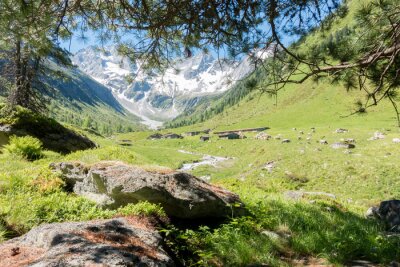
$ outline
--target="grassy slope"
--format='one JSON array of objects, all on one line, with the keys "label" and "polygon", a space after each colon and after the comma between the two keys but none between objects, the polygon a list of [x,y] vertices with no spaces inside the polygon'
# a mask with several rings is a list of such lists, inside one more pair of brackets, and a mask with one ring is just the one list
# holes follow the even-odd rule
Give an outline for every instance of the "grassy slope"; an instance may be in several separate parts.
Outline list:
[{"label": "grassy slope", "polygon": [[[154,159],[158,164],[165,165],[165,160],[171,155],[179,155],[178,149],[234,158],[215,167],[204,166],[193,171],[198,176],[211,175],[211,182],[228,188],[239,194],[255,214],[255,218],[232,223],[211,232],[188,234],[187,239],[203,241],[193,245],[194,249],[202,248],[200,258],[205,265],[242,265],[252,263],[286,264],[276,259],[282,256],[287,264],[295,264],[290,260],[304,256],[322,258],[340,265],[356,259],[365,259],[377,262],[384,262],[399,259],[400,255],[397,250],[400,240],[395,238],[385,238],[380,234],[381,226],[364,219],[364,214],[368,207],[385,199],[400,198],[400,172],[397,166],[400,156],[400,147],[390,140],[400,136],[391,105],[386,103],[369,110],[367,114],[344,117],[352,112],[354,101],[362,97],[359,91],[347,92],[341,86],[324,83],[316,84],[309,82],[302,85],[290,86],[279,94],[278,106],[274,107],[274,100],[266,96],[259,97],[255,94],[247,100],[204,123],[172,130],[178,132],[209,128],[219,130],[266,126],[272,128],[266,132],[273,136],[280,135],[293,141],[284,145],[278,140],[263,141],[254,139],[254,133],[245,134],[249,137],[243,140],[220,140],[213,135],[210,142],[200,142],[198,137],[187,137],[182,140],[164,140],[150,141],[145,139],[149,133],[124,134],[117,138],[133,140],[133,151]],[[334,200],[324,197],[307,197],[299,203],[288,201],[284,196],[287,190],[300,190],[332,193],[337,196]],[[357,143],[351,154],[345,154],[343,149],[335,150],[329,146],[318,144],[319,139],[325,139],[331,144],[342,138],[354,138]],[[277,244],[259,234],[266,229],[291,235],[290,243]],[[384,140],[368,141],[375,131],[381,131],[387,135]],[[271,173],[261,168],[269,161],[274,161],[276,166]],[[317,128],[309,143],[305,140],[312,127]],[[171,154],[159,157],[160,149],[170,149]],[[342,134],[333,133],[338,128],[347,128],[350,132]],[[300,130],[304,131],[304,135],[299,134]],[[299,135],[303,140],[296,140]]]}]

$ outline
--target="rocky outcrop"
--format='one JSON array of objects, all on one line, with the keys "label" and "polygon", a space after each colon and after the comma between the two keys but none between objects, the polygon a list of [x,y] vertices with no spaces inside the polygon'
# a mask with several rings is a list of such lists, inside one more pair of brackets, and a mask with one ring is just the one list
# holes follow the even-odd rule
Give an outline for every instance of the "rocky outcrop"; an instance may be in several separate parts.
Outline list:
[{"label": "rocky outcrop", "polygon": [[52,164],[53,169],[60,171],[67,184],[72,188],[75,193],[82,195],[92,200],[105,207],[114,208],[145,200],[152,203],[160,204],[168,215],[175,217],[189,219],[211,217],[221,218],[233,215],[242,215],[245,211],[238,196],[222,188],[211,185],[189,174],[181,172],[161,173],[152,172],[136,167],[130,166],[120,162],[102,162],[89,166],[75,162],[67,162],[65,163]]},{"label": "rocky outcrop", "polygon": [[0,135],[7,137],[12,135],[21,136],[29,135],[38,138],[42,142],[45,149],[55,151],[64,154],[80,150],[95,148],[97,145],[85,136],[65,127],[53,120],[45,118],[38,120],[39,119],[26,120],[14,125],[0,125]]},{"label": "rocky outcrop", "polygon": [[20,237],[12,239],[0,245],[0,266],[30,266],[34,267],[55,266],[158,266],[175,266],[173,261],[162,247],[162,239],[159,234],[145,218],[128,217],[86,222],[74,222],[47,224],[34,228],[26,234]]},{"label": "rocky outcrop", "polygon": [[400,232],[400,200],[390,200],[386,201],[382,201],[379,205],[380,206],[372,207],[367,211],[366,216],[369,217],[374,217],[379,220],[385,223],[388,231],[393,231]]}]

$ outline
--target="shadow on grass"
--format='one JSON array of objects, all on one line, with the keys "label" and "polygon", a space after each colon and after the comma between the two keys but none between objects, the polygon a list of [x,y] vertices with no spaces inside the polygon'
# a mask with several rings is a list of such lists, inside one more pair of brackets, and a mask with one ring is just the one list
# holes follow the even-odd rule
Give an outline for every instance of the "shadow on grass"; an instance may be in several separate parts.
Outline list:
[{"label": "shadow on grass", "polygon": [[400,259],[400,238],[395,236],[388,236],[384,234],[384,226],[373,220],[369,220],[342,207],[339,203],[332,200],[328,201],[324,200],[316,200],[313,204],[302,202],[294,202],[272,201],[260,205],[254,209],[255,217],[261,227],[270,229],[278,233],[285,231],[288,237],[288,242],[286,248],[290,250],[297,256],[312,256],[325,258],[333,263],[346,264],[355,260],[365,260],[377,263],[386,263]]},{"label": "shadow on grass", "polygon": [[196,251],[197,261],[208,266],[265,266],[292,266],[297,260],[318,259],[341,265],[347,265],[354,261],[359,260],[375,263],[386,264],[400,259],[400,238],[396,236],[389,236],[384,234],[384,227],[375,221],[367,220],[361,216],[347,210],[333,200],[316,200],[312,203],[277,200],[268,200],[249,207],[253,216],[234,219],[218,228],[201,227],[196,231],[181,233],[186,240],[187,247]]}]

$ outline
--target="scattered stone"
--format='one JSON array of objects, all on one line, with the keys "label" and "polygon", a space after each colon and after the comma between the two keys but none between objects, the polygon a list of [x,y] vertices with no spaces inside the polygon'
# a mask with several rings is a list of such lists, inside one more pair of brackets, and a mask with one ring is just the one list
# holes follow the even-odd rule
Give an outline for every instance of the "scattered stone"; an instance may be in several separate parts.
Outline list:
[{"label": "scattered stone", "polygon": [[296,131],[298,129],[296,128],[292,128],[293,131]]},{"label": "scattered stone", "polygon": [[242,139],[248,138],[243,134],[245,133],[242,132],[237,133],[239,134],[239,138]]},{"label": "scattered stone", "polygon": [[274,161],[270,161],[266,163],[262,168],[263,169],[269,171],[267,172],[272,172],[272,171],[275,167],[276,166],[276,162]]},{"label": "scattered stone", "polygon": [[273,137],[264,132],[262,132],[258,133],[255,137],[255,139],[260,140],[268,140],[272,138]]},{"label": "scattered stone", "polygon": [[298,135],[297,140],[302,140],[302,138],[303,137],[299,136]]},{"label": "scattered stone", "polygon": [[306,139],[307,141],[311,141],[312,138],[311,137],[307,137]]},{"label": "scattered stone", "polygon": [[280,239],[281,238],[280,235],[272,231],[265,230],[260,233],[275,241]]},{"label": "scattered stone", "polygon": [[147,171],[143,169],[125,164],[121,162],[109,161],[91,165],[87,165],[77,162],[64,162],[51,165],[54,170],[61,171],[62,177],[70,188],[76,193],[94,201],[100,205],[109,208],[117,208],[128,204],[143,201],[160,204],[168,215],[175,217],[188,219],[195,218],[215,217],[219,218],[232,215],[232,210],[235,215],[240,215],[245,213],[244,208],[238,196],[223,188],[211,185],[194,176],[186,173],[173,171],[160,173]]},{"label": "scattered stone", "polygon": [[342,142],[349,144],[355,144],[356,142],[357,141],[353,138],[347,138],[342,140],[344,141]]},{"label": "scattered stone", "polygon": [[283,143],[289,143],[292,141],[289,139],[284,139],[280,142]]},{"label": "scattered stone", "polygon": [[212,129],[207,129],[203,130],[195,131],[185,132],[184,135],[189,136],[195,136],[203,133],[204,134],[209,134],[211,130]]},{"label": "scattered stone", "polygon": [[209,175],[206,175],[199,177],[200,179],[206,182],[209,182],[211,180],[211,176]]},{"label": "scattered stone", "polygon": [[340,128],[339,128],[334,131],[337,133],[347,133],[348,131],[348,129]]},{"label": "scattered stone", "polygon": [[400,143],[400,138],[393,138],[392,141],[394,143]]},{"label": "scattered stone", "polygon": [[175,133],[168,133],[164,135],[161,137],[164,139],[183,139],[183,136],[180,135]]},{"label": "scattered stone", "polygon": [[327,145],[329,143],[325,140],[321,139],[320,141],[319,139],[319,144]]},{"label": "scattered stone", "polygon": [[153,140],[160,139],[164,136],[163,135],[159,133],[155,133],[151,135],[146,139]]},{"label": "scattered stone", "polygon": [[390,200],[386,201],[383,201],[377,206],[369,208],[365,215],[368,217],[374,217],[379,220],[385,223],[388,231],[400,232],[400,200]]},{"label": "scattered stone", "polygon": [[375,132],[373,137],[372,137],[367,140],[372,140],[370,141],[376,140],[385,139],[385,134],[380,132]]},{"label": "scattered stone", "polygon": [[303,131],[299,131],[299,134],[303,135],[305,133]]},{"label": "scattered stone", "polygon": [[243,137],[243,135],[241,135],[238,133],[233,132],[231,133],[227,133],[221,134],[220,133],[219,138],[224,139],[230,139],[228,140],[237,139],[242,139]]},{"label": "scattered stone", "polygon": [[44,224],[34,228],[25,235],[5,242],[0,245],[0,266],[123,266],[175,266],[173,260],[162,248],[162,238],[148,218],[128,217],[103,220],[98,220],[86,222],[73,222]]},{"label": "scattered stone", "polygon": [[210,136],[200,136],[200,140],[204,142],[205,141],[209,141],[210,140]]},{"label": "scattered stone", "polygon": [[154,140],[161,139],[183,139],[183,136],[182,136],[178,134],[172,133],[168,133],[164,135],[163,135],[159,133],[155,133],[151,135],[146,139]]},{"label": "scattered stone", "polygon": [[315,133],[316,131],[316,130],[313,126],[311,129],[312,133]]},{"label": "scattered stone", "polygon": [[354,146],[356,145],[342,142],[337,142],[335,143],[334,143],[330,146],[334,149],[339,149],[343,148],[348,149],[352,149],[356,147]]},{"label": "scattered stone", "polygon": [[343,153],[346,154],[352,154],[352,151],[347,149],[346,150],[345,149]]}]

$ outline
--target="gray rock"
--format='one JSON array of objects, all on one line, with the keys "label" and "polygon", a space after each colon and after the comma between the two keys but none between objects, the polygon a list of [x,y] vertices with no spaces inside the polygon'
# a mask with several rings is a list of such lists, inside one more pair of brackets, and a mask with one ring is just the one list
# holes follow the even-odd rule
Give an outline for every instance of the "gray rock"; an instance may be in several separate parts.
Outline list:
[{"label": "gray rock", "polygon": [[373,137],[372,137],[367,140],[372,140],[370,141],[383,139],[385,138],[385,134],[380,132],[375,132]]},{"label": "gray rock", "polygon": [[281,238],[280,235],[272,231],[265,230],[260,233],[266,236],[272,240],[276,241],[280,239]]},{"label": "gray rock", "polygon": [[289,143],[292,141],[289,139],[284,139],[280,142],[283,143]]},{"label": "gray rock", "polygon": [[151,172],[140,168],[127,165],[121,162],[110,161],[112,162],[102,162],[88,166],[75,162],[71,162],[52,164],[53,169],[61,171],[63,178],[69,186],[76,194],[84,196],[98,203],[99,205],[110,208],[114,208],[141,201],[147,201],[161,205],[168,215],[180,218],[187,218],[224,217],[233,215],[241,215],[245,213],[244,207],[237,195],[222,188],[211,185],[189,174],[181,172],[161,173]]},{"label": "gray rock", "polygon": [[334,149],[340,149],[342,148],[347,149],[351,149],[355,148],[355,145],[353,144],[341,142],[338,142],[334,143],[330,146]]},{"label": "gray rock", "polygon": [[207,141],[211,140],[210,139],[210,136],[200,136],[200,140],[204,142]]},{"label": "gray rock", "polygon": [[183,139],[183,136],[180,135],[175,133],[168,133],[164,135],[161,137],[164,139]]},{"label": "gray rock", "polygon": [[353,138],[346,138],[340,141],[344,141],[343,142],[348,144],[352,144],[356,143],[356,140]]},{"label": "gray rock", "polygon": [[267,170],[268,172],[272,172],[272,171],[275,167],[276,166],[276,162],[274,161],[270,161],[266,163],[262,168],[263,170]]},{"label": "gray rock", "polygon": [[174,262],[162,247],[162,239],[158,232],[143,218],[129,217],[104,220],[99,220],[87,222],[74,222],[47,224],[34,228],[26,234],[20,237],[12,239],[0,245],[0,266],[29,266],[33,267],[64,266],[158,266],[175,266]]},{"label": "gray rock", "polygon": [[394,143],[400,143],[400,138],[393,138],[392,141]]},{"label": "gray rock", "polygon": [[147,139],[151,140],[155,140],[160,139],[164,136],[160,133],[154,133],[147,137]]},{"label": "gray rock", "polygon": [[319,143],[325,145],[327,145],[329,143],[325,140],[319,140]]},{"label": "gray rock", "polygon": [[264,132],[262,132],[258,133],[255,137],[255,139],[260,140],[268,140],[272,138],[273,137]]},{"label": "gray rock", "polygon": [[348,131],[348,129],[340,128],[339,128],[334,131],[337,133],[347,133]]},{"label": "gray rock", "polygon": [[382,201],[379,205],[379,206],[369,208],[365,215],[368,217],[374,217],[379,220],[385,223],[388,231],[400,232],[400,200],[389,200],[387,201]]}]

